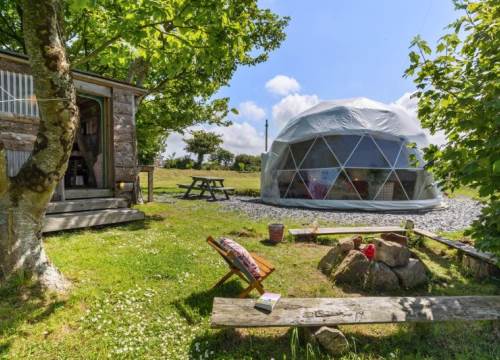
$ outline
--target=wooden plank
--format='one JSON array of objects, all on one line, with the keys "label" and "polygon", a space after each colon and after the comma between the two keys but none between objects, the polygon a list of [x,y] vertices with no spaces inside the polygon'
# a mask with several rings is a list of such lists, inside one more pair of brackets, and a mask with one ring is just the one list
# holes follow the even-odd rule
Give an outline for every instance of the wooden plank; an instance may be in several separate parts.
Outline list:
[{"label": "wooden plank", "polygon": [[113,190],[109,189],[66,189],[65,191],[65,195],[66,199],[74,199],[95,198],[111,197],[115,194],[113,194]]},{"label": "wooden plank", "polygon": [[485,253],[478,250],[472,246],[460,242],[447,239],[431,232],[423,229],[416,228],[412,231],[416,234],[424,236],[441,243],[458,250],[469,256],[476,258],[496,266],[500,264],[498,259],[491,253]]},{"label": "wooden plank", "polygon": [[126,199],[120,198],[94,198],[92,199],[83,199],[64,201],[58,201],[49,203],[47,210],[47,214],[63,213],[68,212],[90,211],[95,210],[109,209],[122,208],[126,208],[128,204]]},{"label": "wooden plank", "polygon": [[392,232],[399,233],[407,231],[399,226],[382,226],[380,227],[346,227],[324,228],[312,229],[314,228],[296,229],[290,229],[289,233],[294,236],[307,235],[325,235],[348,234],[358,234],[381,233],[387,233]]},{"label": "wooden plank", "polygon": [[108,209],[104,210],[90,211],[47,215],[45,218],[45,223],[42,231],[46,233],[56,231],[89,227],[103,225],[120,223],[144,219],[145,215],[140,211],[132,209]]},{"label": "wooden plank", "polygon": [[212,328],[237,327],[241,328],[252,327],[293,327],[329,326],[355,324],[449,321],[500,320],[500,296],[470,296],[442,297],[367,297],[345,298],[282,298],[271,313],[267,314],[254,308],[256,299],[241,299],[215,298],[212,311],[211,324]]}]

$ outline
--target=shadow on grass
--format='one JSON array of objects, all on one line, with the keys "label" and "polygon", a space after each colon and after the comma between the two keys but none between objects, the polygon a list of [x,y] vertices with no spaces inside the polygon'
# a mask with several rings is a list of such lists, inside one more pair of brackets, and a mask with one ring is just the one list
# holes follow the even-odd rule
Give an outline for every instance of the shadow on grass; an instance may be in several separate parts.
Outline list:
[{"label": "shadow on grass", "polygon": [[[493,330],[495,325],[490,321],[477,322],[423,323],[401,324],[395,329],[383,329],[391,325],[386,324],[369,326],[342,326],[341,330],[345,335],[349,343],[349,351],[342,358],[351,359],[446,359],[455,358],[475,360],[480,359],[498,359],[500,355],[500,349],[497,345],[498,339]],[[254,330],[238,329],[209,330],[204,334],[197,337],[192,341],[190,349],[190,358],[198,359],[208,351],[211,359],[250,359],[271,358],[283,360],[292,358],[292,347],[296,359],[331,359],[318,345],[308,344],[305,336],[300,336],[297,345],[293,346],[293,329],[273,329],[267,328]]]},{"label": "shadow on grass", "polygon": [[55,310],[65,305],[65,300],[58,299],[55,295],[49,295],[42,290],[39,284],[30,282],[18,277],[0,286],[0,357],[7,356],[11,345],[10,337],[18,332],[21,327],[25,324],[35,324],[44,320],[51,316]]},{"label": "shadow on grass", "polygon": [[[274,359],[279,360],[292,358],[290,352],[290,342],[292,329],[288,329],[270,330],[258,332],[254,331],[249,332],[244,329],[225,329],[221,330],[208,331],[203,335],[196,337],[192,342],[190,348],[189,358],[197,359],[202,358],[207,351],[210,359]],[[296,359],[306,359],[299,353]]]},{"label": "shadow on grass", "polygon": [[183,299],[178,299],[173,303],[180,315],[184,317],[190,324],[198,323],[211,314],[214,297],[224,297],[233,298],[238,296],[244,289],[240,281],[235,279],[215,288],[213,288],[205,291],[194,293]]}]

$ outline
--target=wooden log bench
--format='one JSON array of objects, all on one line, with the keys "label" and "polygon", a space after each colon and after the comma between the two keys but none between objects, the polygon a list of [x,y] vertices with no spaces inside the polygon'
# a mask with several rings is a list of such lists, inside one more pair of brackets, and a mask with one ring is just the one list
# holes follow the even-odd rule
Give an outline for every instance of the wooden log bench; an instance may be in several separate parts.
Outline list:
[{"label": "wooden log bench", "polygon": [[314,327],[361,324],[419,322],[457,321],[500,320],[500,296],[442,296],[438,297],[365,297],[343,298],[282,298],[271,313],[262,312],[254,307],[256,299],[214,298],[211,320],[211,328],[245,328],[268,327]]},{"label": "wooden log bench", "polygon": [[387,233],[405,233],[407,229],[397,226],[381,226],[377,227],[346,227],[316,228],[318,229],[310,228],[294,229],[290,229],[289,232],[292,236],[311,237],[311,236],[330,235],[355,234],[364,234]]},{"label": "wooden log bench", "polygon": [[430,239],[445,245],[451,248],[458,250],[459,258],[463,266],[471,272],[476,279],[481,279],[493,276],[500,276],[500,261],[494,254],[480,251],[470,245],[461,242],[448,239],[423,229],[416,228],[412,230],[416,234]]}]

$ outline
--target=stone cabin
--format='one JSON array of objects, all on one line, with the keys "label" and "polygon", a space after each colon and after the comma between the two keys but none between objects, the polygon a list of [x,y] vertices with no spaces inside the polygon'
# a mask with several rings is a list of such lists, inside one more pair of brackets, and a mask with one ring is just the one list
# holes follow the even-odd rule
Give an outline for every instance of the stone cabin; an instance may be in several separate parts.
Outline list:
[{"label": "stone cabin", "polygon": [[[134,185],[138,172],[135,124],[135,106],[137,97],[146,94],[145,90],[124,82],[81,71],[74,70],[73,75],[78,96],[77,100],[80,111],[80,126],[75,139],[66,174],[58,186],[47,211],[44,232],[144,219],[144,213],[129,208],[134,199]],[[8,176],[15,176],[23,164],[30,156],[36,136],[39,122],[37,102],[34,95],[33,83],[28,60],[26,56],[0,50],[0,140],[7,150]]]}]

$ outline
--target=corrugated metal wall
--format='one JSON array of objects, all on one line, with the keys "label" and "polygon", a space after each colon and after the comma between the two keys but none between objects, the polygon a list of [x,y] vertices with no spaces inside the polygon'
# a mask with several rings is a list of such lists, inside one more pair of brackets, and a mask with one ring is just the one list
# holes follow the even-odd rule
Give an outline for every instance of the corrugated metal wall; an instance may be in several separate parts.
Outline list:
[{"label": "corrugated metal wall", "polygon": [[31,153],[26,151],[18,151],[8,150],[6,151],[7,155],[7,172],[10,177],[17,175],[17,174],[22,166],[28,159]]}]

